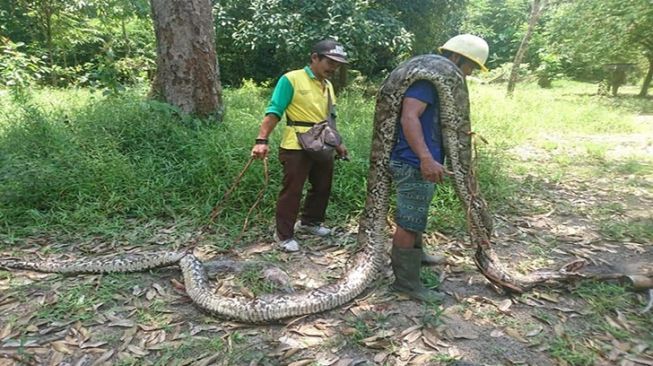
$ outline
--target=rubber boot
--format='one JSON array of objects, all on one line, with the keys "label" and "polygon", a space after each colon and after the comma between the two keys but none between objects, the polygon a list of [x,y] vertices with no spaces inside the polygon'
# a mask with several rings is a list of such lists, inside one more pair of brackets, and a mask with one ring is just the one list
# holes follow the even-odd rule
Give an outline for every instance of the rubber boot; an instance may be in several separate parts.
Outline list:
[{"label": "rubber boot", "polygon": [[446,261],[445,257],[441,255],[428,255],[423,249],[422,233],[417,233],[416,236],[414,246],[419,249],[422,253],[421,262],[423,265],[432,266],[437,265],[444,264]]},{"label": "rubber boot", "polygon": [[421,282],[420,277],[421,261],[422,253],[421,249],[416,248],[408,249],[403,249],[392,246],[391,257],[392,266],[395,277],[395,281],[392,286],[393,289],[406,295],[413,299],[428,302],[439,302],[443,300],[445,294],[425,288]]}]

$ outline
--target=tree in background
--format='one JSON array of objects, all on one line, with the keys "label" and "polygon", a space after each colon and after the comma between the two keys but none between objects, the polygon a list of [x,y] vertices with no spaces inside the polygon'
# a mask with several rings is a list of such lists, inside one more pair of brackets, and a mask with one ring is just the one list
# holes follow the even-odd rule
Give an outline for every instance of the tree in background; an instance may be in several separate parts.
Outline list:
[{"label": "tree in background", "polygon": [[478,0],[469,2],[466,8],[465,15],[461,28],[461,32],[474,34],[487,40],[490,48],[490,55],[487,65],[490,69],[495,68],[507,62],[512,61],[519,47],[520,42],[525,32],[524,25],[527,23],[530,5],[530,0]]},{"label": "tree in background", "polygon": [[414,35],[413,50],[413,55],[424,54],[433,52],[451,37],[457,35],[463,21],[468,1],[454,0],[417,0],[407,1],[385,0],[377,0],[376,4],[386,9],[404,24],[405,28]]},{"label": "tree in background", "polygon": [[216,12],[217,48],[220,55],[224,81],[231,85],[238,85],[246,77],[260,82],[274,79],[287,70],[303,66],[308,62],[310,48],[313,43],[327,37],[335,38],[344,44],[349,54],[352,66],[366,75],[377,75],[394,67],[400,60],[410,56],[413,36],[396,16],[381,4],[365,0],[253,0],[249,2],[234,0],[217,0],[214,8]]},{"label": "tree in background", "polygon": [[528,22],[528,27],[526,32],[515,55],[507,87],[507,94],[512,96],[517,80],[518,72],[519,68],[529,44],[530,39],[537,23],[543,10],[546,5],[546,0],[533,0],[530,15]]},{"label": "tree in background", "polygon": [[89,86],[115,91],[120,89],[123,83],[131,83],[144,80],[149,70],[154,68],[154,36],[152,30],[148,0],[73,0],[59,1],[9,0],[0,2],[0,34],[17,45],[24,44],[15,52],[22,52],[24,57],[34,57],[44,60],[46,67],[39,71],[44,75],[38,80],[49,85],[64,86],[72,85]]},{"label": "tree in background", "polygon": [[222,116],[222,93],[219,70],[215,48],[215,34],[213,17],[209,0],[188,0],[182,1],[160,0],[152,0],[151,3],[157,43],[157,68],[151,91],[151,95],[181,109],[183,112],[201,116],[214,116],[219,120]]},{"label": "tree in background", "polygon": [[649,0],[630,0],[626,1],[614,0],[578,0],[573,2],[560,2],[554,7],[552,15],[547,25],[547,47],[560,55],[564,70],[568,75],[580,78],[595,80],[603,78],[605,74],[604,64],[646,62],[648,70],[641,87],[640,96],[646,96],[653,74],[653,8]]}]

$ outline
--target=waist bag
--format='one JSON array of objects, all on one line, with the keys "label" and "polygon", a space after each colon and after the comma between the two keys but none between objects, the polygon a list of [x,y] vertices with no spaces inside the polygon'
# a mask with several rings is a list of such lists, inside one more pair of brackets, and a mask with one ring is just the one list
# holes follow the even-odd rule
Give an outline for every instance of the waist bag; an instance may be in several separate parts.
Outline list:
[{"label": "waist bag", "polygon": [[313,160],[320,161],[334,160],[335,147],[340,145],[342,141],[341,137],[337,130],[334,116],[334,109],[331,98],[330,92],[328,92],[328,110],[326,120],[318,123],[312,123],[288,121],[288,125],[309,125],[312,127],[307,131],[302,133],[296,132],[297,138],[301,147]]}]

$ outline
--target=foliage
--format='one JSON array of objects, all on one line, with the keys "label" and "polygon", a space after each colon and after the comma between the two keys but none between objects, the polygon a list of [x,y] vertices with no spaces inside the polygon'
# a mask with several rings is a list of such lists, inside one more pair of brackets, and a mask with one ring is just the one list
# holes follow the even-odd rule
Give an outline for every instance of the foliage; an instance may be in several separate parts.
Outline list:
[{"label": "foliage", "polygon": [[529,0],[480,0],[468,3],[461,30],[482,37],[488,41],[490,48],[490,56],[488,60],[488,66],[492,68],[507,62],[512,62],[521,40],[525,32],[529,13]]},{"label": "foliage", "polygon": [[[48,67],[45,74],[40,74],[39,82],[57,86],[78,85],[91,85],[116,89],[122,84],[143,80],[154,64],[154,37],[149,16],[149,6],[147,1],[98,0],[84,1],[79,0],[57,1],[9,0],[0,4],[0,24],[3,24],[2,32],[13,42],[26,45],[25,54],[43,61]],[[28,69],[26,73],[32,74],[34,79],[36,74]]]},{"label": "foliage", "polygon": [[377,0],[376,3],[385,8],[404,24],[407,30],[414,35],[413,50],[413,54],[422,54],[436,52],[437,47],[443,44],[449,38],[457,34],[463,20],[465,13],[467,1],[453,0],[415,0],[407,2],[403,2],[391,0]]},{"label": "foliage", "polygon": [[653,10],[650,5],[650,1],[643,0],[618,1],[614,0],[600,1],[580,0],[572,2],[559,2],[553,5],[550,18],[546,28],[547,48],[551,53],[557,54],[561,61],[564,71],[569,75],[592,79],[602,79],[603,73],[602,66],[607,63],[638,62],[638,57],[653,55],[653,18]]},{"label": "foliage", "polygon": [[6,38],[0,38],[0,74],[0,84],[9,87],[16,89],[24,88],[32,85],[42,78],[44,73],[48,70],[43,61],[39,58],[35,56],[30,56],[21,50],[25,47],[23,43],[15,43]]},{"label": "foliage", "polygon": [[401,58],[405,58],[411,50],[412,36],[398,19],[385,9],[365,0],[340,1],[254,0],[249,3],[231,0],[218,0],[215,6],[217,42],[217,50],[220,60],[223,79],[227,84],[236,85],[244,78],[251,78],[257,81],[273,80],[286,70],[303,66],[307,63],[311,45],[323,38],[335,38],[345,45],[351,60],[352,67],[366,74],[373,74],[393,68]]}]

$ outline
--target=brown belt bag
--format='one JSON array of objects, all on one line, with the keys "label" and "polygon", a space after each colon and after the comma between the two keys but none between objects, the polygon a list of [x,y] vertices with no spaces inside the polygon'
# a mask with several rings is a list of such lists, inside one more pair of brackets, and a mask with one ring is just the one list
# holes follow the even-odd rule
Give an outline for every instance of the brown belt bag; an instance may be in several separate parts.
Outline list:
[{"label": "brown belt bag", "polygon": [[317,123],[294,122],[289,120],[288,125],[309,125],[312,127],[307,131],[302,133],[296,132],[299,143],[304,151],[314,160],[319,161],[326,161],[334,159],[335,147],[339,146],[342,141],[341,137],[336,128],[335,120],[333,117],[333,108],[330,91],[328,94],[328,105],[327,120]]}]

